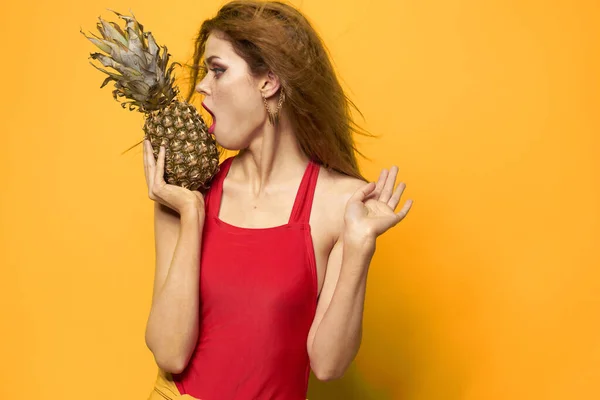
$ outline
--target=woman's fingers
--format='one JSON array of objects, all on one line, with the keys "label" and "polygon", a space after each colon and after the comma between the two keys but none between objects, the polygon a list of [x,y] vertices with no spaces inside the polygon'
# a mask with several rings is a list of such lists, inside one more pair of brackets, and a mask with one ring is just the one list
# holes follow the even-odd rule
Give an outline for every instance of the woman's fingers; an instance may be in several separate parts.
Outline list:
[{"label": "woman's fingers", "polygon": [[383,189],[388,173],[387,169],[382,169],[379,176],[378,180],[376,183],[375,189],[367,196],[365,200],[368,199],[378,199],[380,195],[382,189]]},{"label": "woman's fingers", "polygon": [[385,184],[382,190],[380,195],[379,200],[385,203],[389,203],[388,202],[392,196],[394,189],[396,178],[398,171],[398,166],[392,166],[389,171]]},{"label": "woman's fingers", "polygon": [[147,181],[148,187],[149,197],[154,200],[153,190],[155,179],[156,162],[155,161],[152,146],[149,140],[145,140],[145,151],[146,155],[145,158],[147,169]]},{"label": "woman's fingers", "polygon": [[144,140],[143,145],[143,160],[145,179],[148,186],[149,184],[149,173],[148,169],[149,169],[147,157],[148,157],[148,140]]},{"label": "woman's fingers", "polygon": [[387,203],[389,207],[393,210],[395,210],[398,205],[400,201],[400,199],[407,185],[403,182],[401,182],[396,188],[393,194]]},{"label": "woman's fingers", "polygon": [[413,203],[413,201],[411,200],[407,200],[405,203],[404,207],[397,213],[396,214],[400,219],[401,220],[405,217],[411,208]]},{"label": "woman's fingers", "polygon": [[167,183],[165,182],[164,181],[164,173],[165,153],[166,151],[164,146],[161,145],[159,150],[158,157],[156,164],[156,168],[154,172],[155,174],[155,182],[161,183]]},{"label": "woman's fingers", "polygon": [[376,186],[375,192],[372,194],[377,197],[378,197],[383,189],[387,178],[389,173],[390,172],[386,169],[382,169],[377,183]]}]

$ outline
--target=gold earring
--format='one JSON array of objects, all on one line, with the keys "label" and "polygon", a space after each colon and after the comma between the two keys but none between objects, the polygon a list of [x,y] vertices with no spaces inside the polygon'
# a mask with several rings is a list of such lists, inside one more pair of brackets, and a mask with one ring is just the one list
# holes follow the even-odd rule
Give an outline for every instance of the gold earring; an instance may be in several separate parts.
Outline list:
[{"label": "gold earring", "polygon": [[282,107],[282,105],[285,100],[285,93],[282,87],[280,90],[280,94],[277,108],[275,112],[271,112],[265,96],[262,94],[263,99],[270,123],[275,126],[279,123],[280,111]]}]

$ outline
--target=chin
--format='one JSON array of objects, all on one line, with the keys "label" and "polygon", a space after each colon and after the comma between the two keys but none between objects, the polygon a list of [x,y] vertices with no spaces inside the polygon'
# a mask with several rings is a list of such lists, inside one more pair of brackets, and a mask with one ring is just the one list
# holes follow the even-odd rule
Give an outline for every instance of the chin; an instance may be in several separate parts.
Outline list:
[{"label": "chin", "polygon": [[233,135],[229,135],[225,134],[225,135],[215,132],[214,136],[217,143],[222,147],[227,150],[232,151],[238,151],[248,147],[248,144],[244,141],[240,141],[239,138],[234,138]]}]

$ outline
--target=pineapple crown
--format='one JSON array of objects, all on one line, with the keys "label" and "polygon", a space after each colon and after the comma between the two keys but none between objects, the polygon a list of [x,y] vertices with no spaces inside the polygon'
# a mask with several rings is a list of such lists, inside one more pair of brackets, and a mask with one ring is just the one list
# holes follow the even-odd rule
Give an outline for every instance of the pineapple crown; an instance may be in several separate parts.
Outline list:
[{"label": "pineapple crown", "polygon": [[137,107],[139,112],[149,113],[167,107],[180,91],[174,84],[174,80],[171,76],[174,67],[181,64],[173,62],[167,70],[167,66],[170,55],[166,46],[162,46],[164,54],[160,55],[160,49],[150,32],[144,32],[143,27],[136,19],[130,9],[132,17],[126,16],[112,10],[107,9],[126,21],[125,31],[121,29],[118,24],[106,21],[99,17],[97,28],[103,38],[97,36],[89,37],[80,30],[82,34],[105,53],[90,53],[90,58],[100,61],[106,67],[110,67],[116,70],[121,74],[108,71],[98,67],[91,62],[92,66],[109,75],[104,81],[100,88],[104,87],[109,81],[115,81],[113,93],[114,99],[118,101],[118,97],[124,97],[132,101],[120,103],[124,109],[129,103],[129,110],[133,111]]}]

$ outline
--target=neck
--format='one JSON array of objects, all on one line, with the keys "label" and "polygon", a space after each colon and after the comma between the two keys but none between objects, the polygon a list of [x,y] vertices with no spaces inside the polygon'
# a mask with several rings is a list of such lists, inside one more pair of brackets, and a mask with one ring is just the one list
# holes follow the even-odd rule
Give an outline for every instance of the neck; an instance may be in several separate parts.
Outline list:
[{"label": "neck", "polygon": [[283,114],[276,128],[267,122],[263,127],[262,132],[258,134],[248,147],[240,151],[236,158],[239,165],[239,169],[236,180],[246,182],[253,196],[259,197],[274,188],[280,187],[304,172],[309,159],[300,148],[288,118]]}]

